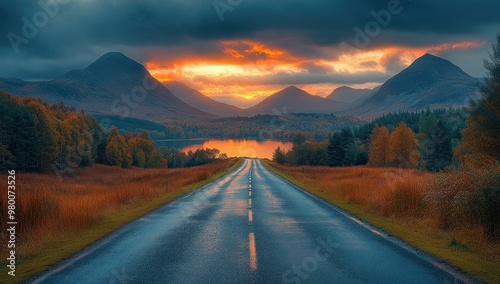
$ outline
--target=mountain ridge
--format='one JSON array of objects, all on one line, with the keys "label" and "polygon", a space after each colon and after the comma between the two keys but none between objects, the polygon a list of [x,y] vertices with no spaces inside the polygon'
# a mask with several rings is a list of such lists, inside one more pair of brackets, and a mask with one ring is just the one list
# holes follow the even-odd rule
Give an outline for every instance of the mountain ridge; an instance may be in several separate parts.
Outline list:
[{"label": "mountain ridge", "polygon": [[187,85],[177,81],[171,81],[163,83],[173,94],[187,104],[192,106],[203,111],[211,114],[226,117],[230,117],[239,116],[243,113],[243,109],[225,103],[219,102],[188,86]]},{"label": "mountain ridge", "polygon": [[271,95],[256,105],[246,109],[244,109],[244,113],[248,116],[263,114],[268,114],[297,113],[332,113],[346,106],[345,104],[317,96],[314,96],[295,86],[289,86]]},{"label": "mountain ridge", "polygon": [[29,95],[41,98],[51,103],[63,102],[68,105],[93,113],[120,115],[160,122],[181,119],[203,119],[220,117],[202,111],[186,104],[176,97],[164,86],[158,80],[154,78],[144,66],[119,52],[111,52],[103,55],[84,69],[71,70],[60,77],[52,80],[36,82],[16,81],[5,79],[0,79],[0,89],[22,97]]},{"label": "mountain ridge", "polygon": [[377,91],[357,107],[345,111],[356,115],[367,116],[375,116],[396,111],[420,110],[441,108],[456,107],[467,105],[470,100],[476,98],[477,94],[479,81],[466,73],[459,67],[447,60],[430,54],[426,54],[416,60],[406,68],[386,81]]},{"label": "mountain ridge", "polygon": [[350,114],[368,118],[379,116],[391,112],[456,107],[467,105],[470,100],[478,97],[479,80],[470,76],[459,67],[447,60],[427,53],[420,57],[407,67],[373,90],[352,88],[345,86],[336,89],[326,98],[314,96],[295,86],[290,86],[272,94],[254,106],[244,109],[216,101],[196,90],[178,82],[162,83],[153,77],[143,65],[118,52],[109,52],[100,57],[85,68],[72,70],[53,80],[37,82],[29,82],[14,78],[0,78],[0,89],[22,97],[30,95],[42,98],[50,103],[64,102],[68,105],[93,113],[120,115],[159,122],[183,119],[209,119],[223,117],[270,115],[285,113],[321,113]]}]

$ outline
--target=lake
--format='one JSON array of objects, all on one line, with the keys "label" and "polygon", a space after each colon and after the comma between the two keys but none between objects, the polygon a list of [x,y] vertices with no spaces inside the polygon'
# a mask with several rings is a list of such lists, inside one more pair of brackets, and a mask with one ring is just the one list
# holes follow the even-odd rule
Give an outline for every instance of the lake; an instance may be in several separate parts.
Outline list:
[{"label": "lake", "polygon": [[219,149],[222,153],[226,153],[228,157],[252,157],[272,159],[273,153],[277,147],[281,147],[281,149],[288,150],[292,148],[292,142],[272,141],[245,140],[229,139],[218,140],[216,139],[172,139],[170,140],[159,140],[154,142],[158,147],[165,146],[185,151],[194,151],[201,148],[214,148]]}]

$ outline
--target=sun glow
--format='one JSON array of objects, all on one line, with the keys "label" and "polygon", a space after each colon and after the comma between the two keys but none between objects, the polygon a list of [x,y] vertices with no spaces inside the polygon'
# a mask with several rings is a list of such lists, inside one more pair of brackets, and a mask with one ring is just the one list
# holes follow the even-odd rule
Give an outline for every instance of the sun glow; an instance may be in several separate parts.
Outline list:
[{"label": "sun glow", "polygon": [[[167,81],[178,80],[217,100],[242,107],[250,107],[275,92],[290,85],[296,85],[315,95],[326,96],[339,86],[346,85],[353,87],[371,88],[382,83],[382,79],[370,81],[370,74],[379,74],[378,78],[383,78],[387,79],[410,64],[416,59],[426,53],[438,55],[442,52],[453,50],[463,50],[481,47],[485,43],[470,41],[447,43],[422,47],[393,46],[371,49],[364,49],[338,55],[339,49],[335,47],[328,49],[322,48],[325,59],[317,59],[302,57],[293,54],[289,51],[267,45],[263,43],[246,40],[238,41],[220,41],[220,52],[218,56],[191,58],[182,58],[175,62],[165,62],[160,58],[154,58],[145,64],[152,75],[161,81]],[[365,76],[365,81],[347,84],[340,81],[335,84],[335,78],[349,77],[353,78]],[[296,83],[286,78],[303,78]],[[313,80],[318,77],[323,78]]]}]

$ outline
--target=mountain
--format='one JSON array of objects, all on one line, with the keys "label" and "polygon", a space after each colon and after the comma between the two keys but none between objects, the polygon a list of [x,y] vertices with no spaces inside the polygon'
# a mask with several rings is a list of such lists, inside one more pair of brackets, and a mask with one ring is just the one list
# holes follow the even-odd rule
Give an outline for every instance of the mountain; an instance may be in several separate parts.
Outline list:
[{"label": "mountain", "polygon": [[216,101],[196,90],[191,88],[186,85],[176,81],[165,82],[164,84],[173,94],[187,104],[205,112],[215,115],[226,117],[234,117],[242,115],[242,109],[237,107],[220,102]]},{"label": "mountain", "polygon": [[426,54],[416,60],[408,67],[387,81],[372,95],[358,106],[349,110],[343,111],[361,116],[370,117],[377,116],[385,113],[408,110],[420,110],[441,108],[458,107],[467,105],[471,99],[477,98],[478,94],[478,89],[480,81],[470,76],[457,66],[449,61],[429,54]]},{"label": "mountain", "polygon": [[104,55],[83,70],[73,70],[54,80],[38,82],[28,82],[16,79],[0,79],[0,89],[22,97],[29,95],[41,98],[51,103],[63,102],[67,105],[93,113],[108,114],[152,120],[159,122],[180,119],[204,119],[218,117],[190,106],[179,99],[157,80],[151,76],[145,67],[121,53],[111,52]]},{"label": "mountain", "polygon": [[331,94],[326,97],[327,99],[331,99],[339,102],[352,103],[358,100],[365,98],[367,98],[370,93],[373,90],[369,89],[355,89],[350,87],[344,86],[343,86],[334,90]]},{"label": "mountain", "polygon": [[347,104],[324,98],[318,96],[314,96],[294,86],[291,86],[280,91],[268,97],[256,105],[244,110],[244,113],[248,116],[263,114],[299,113],[332,113],[344,108],[348,105]]}]

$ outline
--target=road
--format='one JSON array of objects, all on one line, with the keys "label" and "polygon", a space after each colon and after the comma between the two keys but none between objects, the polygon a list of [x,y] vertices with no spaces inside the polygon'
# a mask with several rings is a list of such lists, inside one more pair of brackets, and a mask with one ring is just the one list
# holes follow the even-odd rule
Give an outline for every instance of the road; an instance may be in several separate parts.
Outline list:
[{"label": "road", "polygon": [[448,267],[330,205],[293,186],[266,169],[259,160],[246,159],[240,168],[220,179],[125,226],[71,258],[57,265],[31,281],[38,283],[462,283],[466,278]]}]

